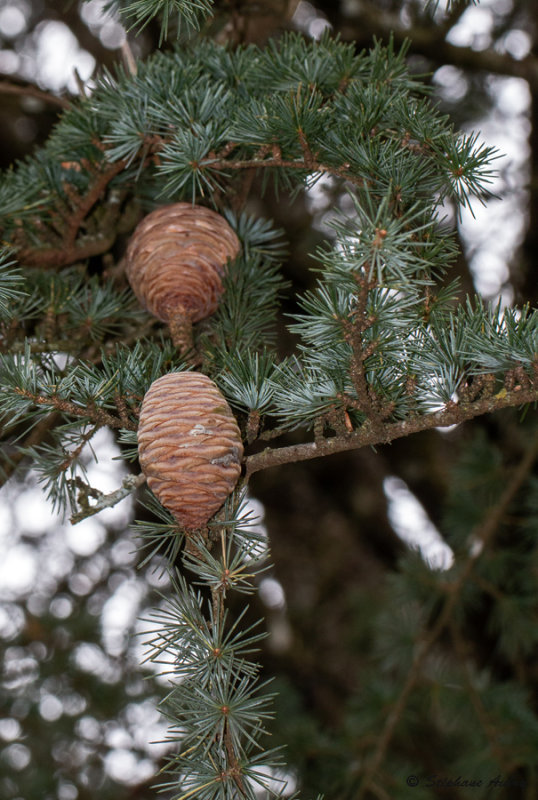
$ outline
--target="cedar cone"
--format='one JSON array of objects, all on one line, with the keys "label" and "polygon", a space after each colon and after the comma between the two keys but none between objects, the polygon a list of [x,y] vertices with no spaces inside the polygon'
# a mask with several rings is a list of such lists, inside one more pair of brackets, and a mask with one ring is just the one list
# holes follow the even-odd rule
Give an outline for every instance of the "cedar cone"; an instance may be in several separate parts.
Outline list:
[{"label": "cedar cone", "polygon": [[240,248],[238,237],[222,216],[207,208],[186,203],[175,203],[157,209],[145,217],[134,231],[127,250],[126,261],[126,273],[131,286],[141,305],[163,322],[170,322],[174,317],[185,316],[191,323],[196,322],[214,313],[223,290],[222,279],[227,261],[236,257]]},{"label": "cedar cone", "polygon": [[239,428],[228,404],[216,385],[206,375],[195,372],[168,373],[152,383],[142,402],[138,434],[138,446],[140,463],[150,488],[162,503],[186,530],[198,530],[212,517],[232,491],[240,475],[243,449]]}]

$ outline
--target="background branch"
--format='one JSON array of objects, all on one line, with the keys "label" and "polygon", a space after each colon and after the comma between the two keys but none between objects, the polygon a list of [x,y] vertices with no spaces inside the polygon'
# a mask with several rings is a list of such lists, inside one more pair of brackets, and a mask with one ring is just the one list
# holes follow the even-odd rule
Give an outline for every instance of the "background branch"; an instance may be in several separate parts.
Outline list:
[{"label": "background branch", "polygon": [[341,19],[338,27],[344,40],[357,41],[357,29],[360,25],[362,37],[366,26],[368,33],[387,39],[391,34],[399,45],[411,39],[414,52],[423,55],[437,63],[449,63],[464,69],[518,77],[528,81],[534,89],[538,88],[538,58],[533,53],[521,59],[515,59],[508,53],[499,52],[491,48],[480,50],[454,45],[446,41],[447,27],[443,26],[414,24],[409,26],[402,25],[399,15],[386,12],[380,13],[378,5],[365,0],[361,0],[359,14]]},{"label": "background branch", "polygon": [[69,109],[72,103],[67,99],[49,92],[40,89],[32,84],[27,84],[23,85],[12,81],[0,80],[0,94],[8,94],[32,97],[51,105],[56,105],[63,109]]},{"label": "background branch", "polygon": [[422,667],[432,648],[450,622],[457,605],[461,602],[461,589],[470,577],[475,566],[492,540],[503,517],[527,478],[538,455],[538,438],[535,438],[521,459],[499,500],[491,509],[480,525],[469,536],[469,542],[481,544],[472,548],[468,559],[453,582],[447,585],[444,605],[434,625],[421,641],[416,643],[413,661],[406,680],[396,701],[392,706],[384,727],[379,737],[377,745],[371,761],[366,771],[356,800],[364,800],[368,790],[372,785],[376,773],[382,762],[397,725],[405,710],[410,695],[420,678]]}]

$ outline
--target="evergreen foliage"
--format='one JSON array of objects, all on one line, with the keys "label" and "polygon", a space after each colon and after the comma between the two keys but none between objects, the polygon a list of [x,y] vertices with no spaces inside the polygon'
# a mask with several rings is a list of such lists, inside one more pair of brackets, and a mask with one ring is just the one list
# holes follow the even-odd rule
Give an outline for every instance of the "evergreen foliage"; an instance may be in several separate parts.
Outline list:
[{"label": "evergreen foliage", "polygon": [[[121,261],[127,237],[143,213],[165,202],[189,201],[210,205],[223,212],[242,243],[241,255],[228,267],[223,300],[215,314],[194,330],[200,369],[214,379],[237,414],[248,451],[242,480],[220,511],[198,535],[183,531],[147,490],[141,488],[144,519],[136,523],[144,567],[160,554],[171,573],[170,591],[150,620],[148,659],[170,674],[171,687],[160,703],[174,747],[158,785],[174,800],[290,797],[287,757],[307,797],[327,784],[337,797],[435,798],[435,787],[406,785],[401,776],[430,769],[427,754],[417,754],[412,739],[437,740],[452,774],[509,775],[535,788],[538,723],[524,687],[499,679],[465,636],[469,615],[484,615],[496,662],[516,664],[525,675],[537,643],[535,591],[537,482],[528,472],[537,455],[535,443],[515,468],[479,436],[471,440],[458,467],[442,526],[455,559],[451,569],[436,572],[412,551],[378,593],[375,615],[365,614],[369,590],[357,590],[353,635],[371,646],[374,656],[347,704],[339,735],[331,739],[297,714],[286,722],[292,740],[287,754],[277,732],[270,742],[274,712],[298,702],[292,687],[270,683],[257,660],[265,631],[245,604],[235,616],[238,595],[253,595],[269,562],[267,546],[246,510],[247,477],[266,467],[377,444],[498,410],[534,402],[538,397],[538,311],[488,306],[475,297],[457,306],[457,286],[448,279],[458,250],[443,209],[460,210],[487,199],[497,153],[474,134],[461,135],[429,100],[423,81],[408,71],[405,49],[375,41],[368,53],[326,35],[314,42],[292,33],[266,44],[226,47],[195,34],[211,11],[212,2],[138,0],[111,4],[138,30],[159,16],[164,41],[174,16],[192,38],[151,55],[132,75],[126,68],[102,74],[90,96],[72,102],[42,149],[5,173],[0,189],[0,225],[6,248],[0,262],[0,419],[4,448],[0,469],[4,481],[27,458],[53,503],[77,521],[100,511],[141,486],[144,477],[133,476],[109,497],[87,481],[87,448],[103,426],[114,430],[125,462],[136,463],[138,414],[145,391],[159,375],[193,368],[189,353],[176,350],[165,327],[141,310],[125,282]],[[291,290],[279,267],[286,251],[280,230],[244,210],[254,177],[261,177],[260,190],[296,194],[327,174],[349,194],[349,210],[332,223],[332,238],[316,254],[317,286],[304,292],[287,326],[298,342],[293,355],[279,354],[275,323],[282,299]],[[528,511],[515,548],[505,520],[521,503]],[[308,746],[333,765],[324,775],[304,763]],[[262,448],[260,444],[294,430],[283,446]],[[474,721],[462,729],[459,718],[471,703]],[[474,796],[489,797],[485,782]]]}]

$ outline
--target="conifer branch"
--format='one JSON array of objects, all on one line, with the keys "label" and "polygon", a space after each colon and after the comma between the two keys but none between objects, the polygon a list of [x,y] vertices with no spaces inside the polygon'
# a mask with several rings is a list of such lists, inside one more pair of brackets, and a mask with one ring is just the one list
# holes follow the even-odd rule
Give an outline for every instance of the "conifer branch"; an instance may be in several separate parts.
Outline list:
[{"label": "conifer branch", "polygon": [[94,178],[87,192],[81,195],[69,184],[63,185],[74,207],[64,221],[64,231],[61,245],[54,247],[21,247],[18,251],[19,260],[29,266],[38,266],[46,269],[63,267],[106,252],[112,247],[117,234],[116,225],[120,210],[120,204],[116,202],[109,204],[109,211],[96,235],[86,237],[80,243],[76,241],[83,223],[87,216],[102,196],[109,183],[125,168],[126,164],[124,160],[113,162],[102,162],[97,166],[83,159],[78,166],[94,173]]},{"label": "conifer branch", "polygon": [[29,399],[37,406],[50,406],[58,411],[64,412],[69,415],[89,420],[100,426],[105,425],[115,429],[127,428],[129,430],[136,430],[136,426],[128,420],[125,422],[99,407],[95,403],[91,403],[86,406],[80,406],[73,402],[54,395],[48,396],[33,393],[27,390],[16,387],[12,390],[17,394]]},{"label": "conifer branch", "polygon": [[80,440],[76,447],[71,451],[67,453],[65,458],[62,463],[60,468],[62,472],[66,472],[79,457],[81,454],[85,446],[93,437],[97,432],[101,426],[100,424],[96,424],[81,435]]},{"label": "conifer branch", "polygon": [[[87,234],[77,241],[83,223],[103,194],[110,182],[126,168],[128,160],[104,161],[98,164],[91,163],[86,159],[73,163],[72,168],[78,171],[83,169],[94,173],[94,178],[87,191],[82,195],[69,183],[63,185],[72,206],[71,210],[57,208],[56,212],[62,218],[57,233],[61,234],[61,244],[42,247],[18,246],[18,257],[21,263],[46,269],[56,269],[108,252],[115,242],[120,208],[120,202],[110,203],[108,211],[95,234]],[[246,170],[246,175],[234,204],[240,209],[244,203],[258,169],[276,168],[332,175],[359,187],[364,187],[364,180],[352,174],[347,163],[338,166],[321,163],[312,153],[303,135],[299,140],[305,156],[301,159],[284,159],[278,147],[272,147],[272,158],[267,158],[267,148],[262,147],[255,158],[235,160],[229,156],[237,146],[232,142],[224,145],[220,152],[193,165],[198,170]],[[167,142],[166,138],[156,135],[145,137],[140,153],[142,163],[157,156]],[[13,235],[14,243],[23,238],[22,228]],[[103,143],[94,141],[103,152],[108,148]],[[54,227],[54,211],[50,222]]]},{"label": "conifer branch", "polygon": [[95,177],[87,193],[82,196],[75,196],[75,211],[69,222],[65,244],[67,248],[73,247],[81,226],[82,222],[100,198],[105,189],[113,178],[125,168],[125,162],[120,160],[119,162],[100,164],[96,170],[95,166],[86,161],[81,162],[82,166],[91,172],[95,172]]},{"label": "conifer branch", "polygon": [[350,370],[350,374],[358,399],[357,407],[367,418],[370,424],[375,430],[380,431],[383,423],[383,417],[372,396],[372,392],[368,385],[365,369],[365,361],[374,349],[373,347],[364,348],[363,335],[375,319],[368,318],[367,311],[367,304],[369,292],[376,286],[376,279],[369,280],[366,269],[363,274],[357,278],[359,287],[352,321],[346,320],[344,324],[345,328],[344,337],[350,343],[352,351]]},{"label": "conifer branch", "polygon": [[422,668],[429,653],[451,621],[453,613],[461,599],[461,589],[470,578],[476,564],[494,537],[500,522],[527,478],[538,455],[538,436],[525,452],[497,503],[493,506],[482,522],[470,535],[470,541],[479,545],[474,547],[455,580],[447,584],[444,604],[434,625],[421,641],[417,641],[412,663],[405,682],[396,701],[393,705],[378,740],[376,748],[365,774],[357,795],[357,800],[364,800],[367,793],[383,760],[399,721],[406,708],[407,702],[421,675]]},{"label": "conifer branch", "polygon": [[228,770],[229,776],[233,779],[242,795],[245,796],[245,788],[243,780],[242,771],[235,750],[231,734],[228,720],[225,720],[224,727],[224,742],[229,765]]},{"label": "conifer branch", "polygon": [[[362,188],[366,185],[364,179],[356,176],[351,170],[349,163],[344,162],[340,165],[332,165],[321,162],[312,152],[306,141],[303,132],[299,131],[298,139],[303,153],[303,158],[287,159],[282,157],[280,147],[264,145],[260,147],[257,153],[251,158],[233,158],[233,152],[239,146],[233,141],[226,142],[218,152],[209,152],[207,156],[196,163],[190,164],[194,169],[202,171],[206,169],[216,172],[230,170],[237,171],[246,170],[247,174],[236,200],[236,204],[240,209],[239,200],[245,200],[257,169],[277,168],[303,171],[307,173],[316,173],[332,175],[345,180],[351,184]],[[145,137],[141,152],[145,154],[150,152],[155,158],[171,140],[156,134]]]},{"label": "conifer branch", "polygon": [[213,170],[244,170],[278,168],[304,171],[306,173],[320,173],[332,175],[343,179],[356,186],[364,187],[365,181],[348,171],[349,166],[346,162],[340,166],[335,166],[322,163],[312,156],[300,159],[285,159],[278,151],[272,158],[262,157],[257,157],[249,159],[218,158],[204,160],[200,161],[200,168],[209,167]]},{"label": "conifer branch", "polygon": [[[177,593],[172,605],[172,625],[166,625],[153,660],[157,660],[160,652],[173,646],[179,654],[177,673],[198,688],[185,691],[181,682],[177,687],[177,708],[186,727],[183,739],[185,750],[178,759],[180,778],[186,780],[184,788],[189,790],[182,797],[193,796],[210,784],[201,782],[193,787],[191,772],[197,757],[209,750],[211,784],[221,785],[230,797],[253,797],[252,790],[247,784],[250,763],[249,748],[259,739],[265,732],[261,721],[271,715],[266,709],[272,696],[262,693],[258,681],[259,665],[249,659],[258,647],[251,647],[266,634],[251,632],[257,623],[242,631],[238,624],[246,612],[245,607],[236,621],[230,621],[225,605],[228,592],[233,590],[249,594],[258,571],[253,565],[264,557],[252,549],[252,543],[242,530],[241,519],[248,526],[247,517],[241,517],[244,495],[239,487],[229,499],[211,527],[187,533],[183,555],[183,565],[197,576],[197,584],[207,587],[211,598],[208,606],[187,584],[182,574],[172,579]],[[195,717],[200,710],[200,701],[210,706],[212,722],[200,728]]]},{"label": "conifer branch", "polygon": [[[194,573],[196,590],[179,576],[172,589],[172,608],[155,636],[156,662],[171,654],[178,681],[163,706],[180,741],[180,753],[170,761],[171,782],[165,787],[185,798],[254,797],[256,781],[273,797],[267,774],[279,761],[261,743],[270,695],[259,692],[260,665],[249,660],[261,636],[241,629],[247,608],[233,621],[228,612],[228,591],[252,592],[265,552],[262,535],[237,513],[244,481],[260,469],[384,443],[428,429],[461,423],[479,415],[538,401],[538,313],[488,311],[476,303],[455,312],[449,293],[429,291],[454,256],[450,238],[436,218],[446,197],[461,207],[486,194],[493,154],[472,136],[459,138],[423,98],[418,81],[405,71],[404,54],[378,44],[366,55],[324,37],[319,43],[286,36],[266,49],[221,49],[207,41],[133,65],[127,52],[127,69],[101,80],[91,98],[73,105],[39,156],[9,173],[3,188],[5,227],[23,263],[59,272],[38,278],[25,300],[11,300],[10,288],[2,295],[8,346],[21,333],[32,334],[21,357],[5,358],[1,409],[17,425],[52,409],[47,418],[64,423],[47,442],[47,425],[23,444],[34,449],[36,468],[54,500],[71,506],[73,524],[115,504],[143,483],[144,475],[128,475],[117,490],[106,495],[79,478],[89,440],[102,425],[115,430],[125,458],[134,461],[138,452],[136,418],[146,388],[163,373],[198,363],[191,330],[179,317],[169,326],[175,345],[193,353],[189,363],[156,328],[147,340],[129,292],[105,291],[123,267],[111,268],[117,253],[106,254],[103,275],[90,277],[81,265],[61,272],[61,267],[110,251],[118,235],[132,230],[138,200],[145,206],[187,199],[224,207],[244,245],[242,256],[229,266],[218,310],[198,331],[203,370],[214,375],[241,416],[243,432],[251,449],[303,424],[314,425],[314,442],[256,452],[244,459],[245,476],[220,511],[201,531],[186,532],[155,499],[145,506],[158,519],[139,523],[139,531],[156,553]],[[335,226],[338,242],[320,258],[327,268],[318,291],[307,296],[296,329],[303,337],[299,355],[279,362],[265,335],[277,309],[281,286],[273,234],[263,222],[240,214],[256,176],[262,174],[287,190],[327,173],[348,183],[355,207],[351,217]],[[471,580],[480,551],[471,551],[449,576],[428,627],[411,629],[412,664],[389,717],[372,744],[362,793],[385,794],[374,783],[429,656],[457,615],[463,582]],[[514,481],[474,536],[484,548],[491,541],[527,471]],[[472,698],[485,731],[491,734],[478,691]],[[82,349],[74,359],[62,341],[68,335]],[[275,428],[265,431],[266,417],[275,419]],[[32,351],[51,354],[32,360]]]},{"label": "conifer branch", "polygon": [[443,410],[429,414],[409,417],[402,421],[384,423],[381,428],[364,427],[356,431],[315,442],[305,443],[272,449],[268,448],[245,458],[247,478],[258,471],[283,464],[307,460],[369,446],[376,446],[389,443],[397,439],[433,428],[446,427],[464,422],[481,415],[512,407],[518,407],[538,401],[538,388],[525,388],[508,392],[503,390],[496,395],[479,399],[468,403],[451,403]]}]

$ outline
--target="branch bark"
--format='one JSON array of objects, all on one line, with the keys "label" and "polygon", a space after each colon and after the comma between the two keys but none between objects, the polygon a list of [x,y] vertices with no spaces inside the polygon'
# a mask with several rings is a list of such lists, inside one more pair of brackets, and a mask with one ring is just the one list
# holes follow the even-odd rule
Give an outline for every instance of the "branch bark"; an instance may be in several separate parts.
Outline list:
[{"label": "branch bark", "polygon": [[381,428],[365,425],[357,431],[316,442],[312,442],[265,450],[247,457],[245,462],[247,478],[258,471],[283,464],[307,460],[363,447],[381,445],[418,432],[438,427],[446,427],[463,422],[484,414],[511,407],[516,407],[538,401],[538,388],[523,388],[510,391],[503,391],[491,397],[481,398],[472,402],[455,404],[440,411],[409,418],[402,421],[384,424]]},{"label": "branch bark", "polygon": [[132,430],[136,430],[136,426],[132,423],[123,421],[93,403],[87,406],[80,406],[75,403],[56,396],[46,396],[32,393],[28,391],[20,389],[15,389],[16,393],[28,398],[37,406],[50,406],[51,408],[69,415],[89,420],[100,426],[105,425],[114,429],[119,429],[126,428]]},{"label": "branch bark", "polygon": [[77,237],[84,220],[99,200],[112,179],[124,169],[126,161],[102,162],[87,193],[74,199],[74,209],[67,222],[64,239],[58,247],[22,248],[17,252],[19,260],[29,266],[38,266],[46,268],[54,268],[66,266],[81,260],[106,252],[113,244],[117,234],[114,224],[119,213],[118,203],[113,214],[111,209],[105,230],[97,235],[77,243]]}]

